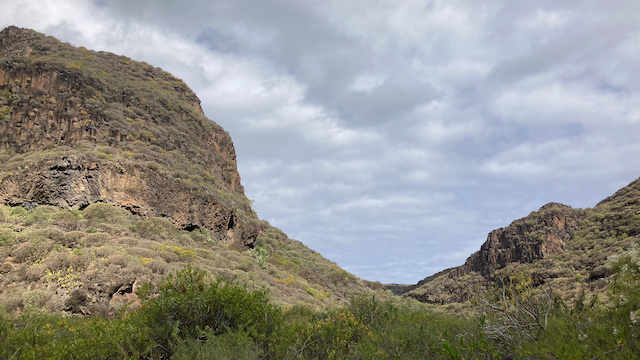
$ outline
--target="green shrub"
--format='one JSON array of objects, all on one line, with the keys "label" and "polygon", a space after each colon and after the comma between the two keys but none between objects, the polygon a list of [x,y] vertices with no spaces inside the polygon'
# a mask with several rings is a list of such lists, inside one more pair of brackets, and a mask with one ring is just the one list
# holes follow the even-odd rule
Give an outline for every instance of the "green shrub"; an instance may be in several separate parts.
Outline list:
[{"label": "green shrub", "polygon": [[156,235],[162,235],[170,237],[170,236],[175,235],[179,232],[175,225],[168,220],[164,218],[155,217],[145,220],[139,220],[136,224],[136,230],[140,236],[150,238]]},{"label": "green shrub", "polygon": [[47,221],[51,219],[52,215],[62,210],[53,206],[43,205],[37,207],[29,212],[26,218],[25,225],[30,225],[35,223],[39,223]]},{"label": "green shrub", "polygon": [[16,239],[16,233],[12,228],[8,228],[0,227],[0,246],[10,246],[14,244]]},{"label": "green shrub", "polygon": [[256,247],[257,248],[250,249],[246,251],[247,255],[254,259],[255,259],[259,266],[263,268],[264,269],[268,269],[268,265],[267,262],[269,258],[269,254],[264,248]]},{"label": "green shrub", "polygon": [[254,342],[247,332],[228,333],[217,337],[214,333],[204,331],[202,337],[207,341],[186,341],[177,346],[175,353],[171,358],[178,360],[255,360],[261,359],[259,348]]},{"label": "green shrub", "polygon": [[148,340],[144,331],[137,322],[132,322],[129,315],[114,319],[69,317],[62,316],[58,314],[50,314],[33,309],[18,316],[11,316],[5,313],[0,313],[0,358],[5,359],[117,359],[129,359],[148,358],[152,344]]},{"label": "green shrub", "polygon": [[257,342],[265,341],[281,321],[281,311],[270,303],[266,291],[249,292],[246,288],[234,283],[220,279],[212,281],[204,270],[193,270],[190,266],[166,277],[157,287],[158,297],[150,297],[152,285],[148,283],[140,289],[137,295],[146,300],[145,305],[139,313],[140,319],[150,328],[150,336],[153,341],[162,346],[158,348],[159,354],[171,355],[181,343],[195,340],[205,333],[216,337],[230,332],[245,331]]},{"label": "green shrub", "polygon": [[0,222],[4,222],[9,221],[9,219],[11,215],[11,211],[9,207],[0,204]]},{"label": "green shrub", "polygon": [[128,210],[114,206],[114,205],[102,203],[95,203],[88,206],[83,212],[84,218],[95,223],[105,223],[119,225],[123,228],[125,228],[131,225],[131,215]]}]

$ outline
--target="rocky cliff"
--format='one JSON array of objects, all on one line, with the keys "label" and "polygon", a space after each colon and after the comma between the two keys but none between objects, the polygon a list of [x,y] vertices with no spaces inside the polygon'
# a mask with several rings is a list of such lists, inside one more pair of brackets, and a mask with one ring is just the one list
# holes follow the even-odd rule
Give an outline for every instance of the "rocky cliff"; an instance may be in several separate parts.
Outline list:
[{"label": "rocky cliff", "polygon": [[605,265],[608,256],[619,253],[638,240],[637,236],[640,232],[640,180],[636,180],[592,209],[576,209],[557,203],[548,204],[524,218],[512,222],[508,227],[491,231],[478,252],[471,255],[464,264],[433,275],[406,289],[405,294],[424,302],[444,304],[469,300],[479,291],[491,286],[517,272],[524,272],[536,286],[547,283],[554,286],[557,291],[568,297],[584,289],[597,293],[605,287],[606,277],[610,275]]},{"label": "rocky cliff", "polygon": [[207,271],[216,277],[237,281],[253,289],[268,289],[274,303],[293,305],[301,303],[318,308],[329,308],[344,304],[352,295],[381,290],[382,285],[365,282],[258,218],[244,194],[237,168],[233,142],[223,128],[205,117],[195,94],[180,80],[158,68],[121,56],[74,47],[31,30],[10,27],[0,31],[0,308],[18,311],[34,307],[80,314],[110,314],[124,304],[136,305],[136,288],[148,281],[156,281],[170,273],[190,265]]},{"label": "rocky cliff", "polygon": [[93,203],[102,202],[124,207],[144,217],[165,217],[182,229],[208,229],[226,241],[251,245],[264,226],[260,224],[243,192],[236,166],[236,156],[231,138],[220,126],[205,117],[198,98],[183,82],[158,68],[110,53],[77,48],[31,30],[9,27],[0,32],[0,151],[0,203],[23,206],[27,209],[44,204],[80,210]]},{"label": "rocky cliff", "polygon": [[483,276],[489,276],[496,270],[515,262],[529,263],[558,254],[564,251],[567,244],[577,229],[581,220],[584,216],[584,212],[561,204],[549,203],[527,217],[515,221],[505,228],[498,229],[490,232],[480,250],[469,257],[463,266],[462,272],[474,271]]}]

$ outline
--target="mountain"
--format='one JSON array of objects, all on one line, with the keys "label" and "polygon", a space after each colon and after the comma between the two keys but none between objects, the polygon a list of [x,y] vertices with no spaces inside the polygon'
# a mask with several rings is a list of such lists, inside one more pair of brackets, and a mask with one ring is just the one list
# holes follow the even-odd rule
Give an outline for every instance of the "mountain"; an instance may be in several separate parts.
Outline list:
[{"label": "mountain", "polygon": [[269,287],[274,301],[286,304],[307,303],[317,307],[330,307],[345,301],[352,294],[366,292],[381,286],[364,282],[258,218],[246,196],[237,170],[235,148],[229,135],[221,126],[205,117],[198,98],[185,83],[159,68],[118,55],[75,47],[31,30],[9,27],[0,32],[0,205],[0,254],[0,303],[18,310],[34,302],[53,310],[66,310],[82,313],[106,313],[114,310],[119,303],[135,300],[135,288],[145,281],[156,279],[188,264],[195,264],[218,276],[233,278],[252,287]]},{"label": "mountain", "polygon": [[478,291],[501,283],[516,273],[525,273],[535,285],[546,284],[565,299],[571,299],[583,291],[593,294],[602,294],[611,274],[606,264],[607,258],[630,248],[631,244],[638,242],[640,231],[640,178],[589,209],[574,209],[566,205],[551,203],[523,218],[512,222],[508,227],[492,231],[479,251],[471,255],[463,265],[445,270],[426,278],[404,290],[405,295],[424,302],[440,304],[463,302],[472,298]]}]

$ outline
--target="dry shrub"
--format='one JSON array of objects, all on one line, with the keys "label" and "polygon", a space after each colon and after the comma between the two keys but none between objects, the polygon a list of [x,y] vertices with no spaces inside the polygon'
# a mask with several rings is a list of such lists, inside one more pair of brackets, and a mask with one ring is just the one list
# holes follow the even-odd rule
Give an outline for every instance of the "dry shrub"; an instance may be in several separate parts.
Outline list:
[{"label": "dry shrub", "polygon": [[118,241],[120,244],[133,246],[137,246],[139,242],[139,240],[135,238],[129,237],[121,237],[123,238],[119,238]]},{"label": "dry shrub", "polygon": [[15,311],[22,307],[23,303],[21,292],[17,291],[5,291],[2,293],[0,293],[0,306],[4,306],[9,312]]},{"label": "dry shrub", "polygon": [[91,234],[87,234],[85,238],[86,246],[93,246],[98,247],[103,245],[111,240],[112,238],[109,234],[105,233],[93,233]]},{"label": "dry shrub", "polygon": [[0,205],[0,222],[4,222],[9,221],[10,215],[11,217],[11,212],[9,208],[8,207],[4,205]]},{"label": "dry shrub", "polygon": [[45,303],[52,297],[53,293],[43,290],[35,290],[33,291],[27,291],[22,293],[22,303],[25,308],[40,308],[44,307]]},{"label": "dry shrub", "polygon": [[169,273],[170,266],[166,262],[155,260],[150,262],[146,265],[153,273],[161,275],[164,275]]},{"label": "dry shrub", "polygon": [[5,246],[7,247],[4,247],[0,246],[0,260],[5,259],[10,255],[12,250],[11,247]]},{"label": "dry shrub", "polygon": [[363,279],[364,284],[368,287],[373,290],[385,290],[386,288],[380,281],[376,281],[374,282],[366,280]]},{"label": "dry shrub", "polygon": [[187,232],[186,234],[182,234],[176,239],[179,244],[184,247],[195,247],[198,245],[197,244]]},{"label": "dry shrub", "polygon": [[6,274],[12,271],[13,269],[12,265],[10,263],[6,262],[5,262],[1,264],[0,265],[0,274]]},{"label": "dry shrub", "polygon": [[61,244],[65,246],[70,248],[84,245],[84,239],[87,234],[85,232],[79,231],[71,231],[66,233],[65,233],[62,241]]},{"label": "dry shrub", "polygon": [[46,268],[52,271],[56,271],[60,270],[69,266],[67,262],[69,255],[67,252],[56,252],[47,257],[47,258],[44,262]]},{"label": "dry shrub", "polygon": [[22,263],[28,261],[36,261],[40,260],[46,256],[53,246],[53,241],[49,240],[35,244],[31,242],[26,242],[21,244],[15,249],[11,252],[14,262]]},{"label": "dry shrub", "polygon": [[115,250],[113,248],[106,246],[100,246],[102,247],[95,248],[93,251],[96,257],[108,258]]},{"label": "dry shrub", "polygon": [[[148,268],[138,263],[134,263],[127,267],[123,269],[123,270],[122,274],[126,277],[132,276],[136,278],[142,278],[147,279],[151,276],[153,272]],[[144,281],[140,281],[142,282],[146,281],[145,279]]]},{"label": "dry shrub", "polygon": [[214,260],[216,259],[216,255],[213,251],[206,249],[196,249],[195,252],[198,257],[209,260]]},{"label": "dry shrub", "polygon": [[129,260],[126,255],[120,254],[116,254],[108,258],[108,264],[112,265],[116,265],[121,267],[125,267],[129,264]]},{"label": "dry shrub", "polygon": [[148,238],[152,238],[156,236],[170,236],[179,232],[175,225],[168,220],[163,218],[154,217],[146,220],[141,220],[136,223],[136,227],[137,231],[140,236]]},{"label": "dry shrub", "polygon": [[131,255],[138,256],[144,258],[154,258],[158,256],[158,255],[155,251],[148,249],[144,248],[133,247],[126,249],[126,252]]},{"label": "dry shrub", "polygon": [[61,230],[57,228],[53,227],[48,227],[46,228],[38,229],[31,232],[30,235],[39,238],[52,240],[57,243],[62,243],[64,240],[64,235],[65,233]]},{"label": "dry shrub", "polygon": [[70,212],[60,212],[55,214],[51,218],[51,223],[67,231],[76,231],[82,229],[86,227],[86,221],[83,221],[78,213]]},{"label": "dry shrub", "polygon": [[172,251],[162,251],[158,252],[158,255],[168,263],[176,262],[180,259],[178,255]]},{"label": "dry shrub", "polygon": [[232,243],[227,247],[231,250],[233,250],[237,252],[242,253],[248,249],[248,248],[243,245],[239,242],[238,243],[237,241]]},{"label": "dry shrub", "polygon": [[46,265],[34,265],[36,266],[31,266],[26,269],[26,272],[23,280],[31,282],[40,280],[44,274],[46,269]]},{"label": "dry shrub", "polygon": [[91,257],[88,255],[77,255],[72,253],[72,254],[67,257],[66,262],[67,266],[70,268],[78,270],[84,270],[89,265],[91,261]]},{"label": "dry shrub", "polygon": [[238,269],[242,270],[246,272],[250,271],[253,267],[254,263],[254,261],[247,259],[245,260],[244,260],[239,264],[238,265],[237,269]]},{"label": "dry shrub", "polygon": [[21,244],[11,252],[11,256],[13,257],[13,261],[18,263],[22,263],[28,260],[31,256],[35,250],[35,245],[29,242],[26,242]]},{"label": "dry shrub", "polygon": [[45,302],[44,306],[45,310],[49,312],[59,312],[63,310],[64,308],[64,300],[59,296],[52,296]]}]

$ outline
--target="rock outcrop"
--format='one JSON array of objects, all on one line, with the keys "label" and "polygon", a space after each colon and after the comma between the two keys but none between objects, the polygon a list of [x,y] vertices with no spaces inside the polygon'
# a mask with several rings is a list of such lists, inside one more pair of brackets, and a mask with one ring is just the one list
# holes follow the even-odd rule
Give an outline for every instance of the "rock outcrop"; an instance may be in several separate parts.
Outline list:
[{"label": "rock outcrop", "polygon": [[593,209],[576,209],[556,203],[550,203],[526,217],[515,221],[505,228],[492,231],[479,251],[471,255],[463,265],[448,269],[424,279],[417,284],[406,288],[405,295],[426,302],[442,304],[469,300],[479,292],[506,281],[514,274],[519,273],[530,279],[532,286],[545,284],[569,301],[583,291],[599,294],[606,288],[608,277],[612,275],[606,261],[610,256],[619,254],[640,240],[640,178],[599,203]]},{"label": "rock outcrop", "polygon": [[512,222],[508,227],[495,230],[489,233],[486,242],[482,245],[480,250],[469,257],[464,265],[448,269],[424,279],[417,284],[407,289],[407,296],[413,297],[424,302],[443,304],[453,302],[462,302],[470,299],[478,289],[484,287],[493,280],[493,276],[495,272],[513,263],[530,264],[543,259],[551,257],[564,251],[569,241],[577,230],[586,213],[582,210],[574,209],[568,206],[556,203],[549,203],[526,217]]},{"label": "rock outcrop", "polygon": [[584,216],[583,212],[562,204],[550,203],[543,206],[540,210],[512,223],[508,227],[495,230],[489,233],[486,241],[478,252],[471,255],[463,266],[462,272],[474,271],[483,276],[490,276],[495,270],[515,262],[530,263],[562,252],[576,230]]},{"label": "rock outcrop", "polygon": [[236,166],[236,157],[232,139],[220,126],[205,117],[198,98],[182,81],[159,69],[121,56],[74,47],[31,30],[8,27],[0,33],[0,203],[30,207],[42,204],[81,209],[93,203],[104,202],[123,207],[144,217],[165,217],[183,229],[205,228],[228,242],[237,241],[250,246],[264,227],[257,218],[244,194]]}]

